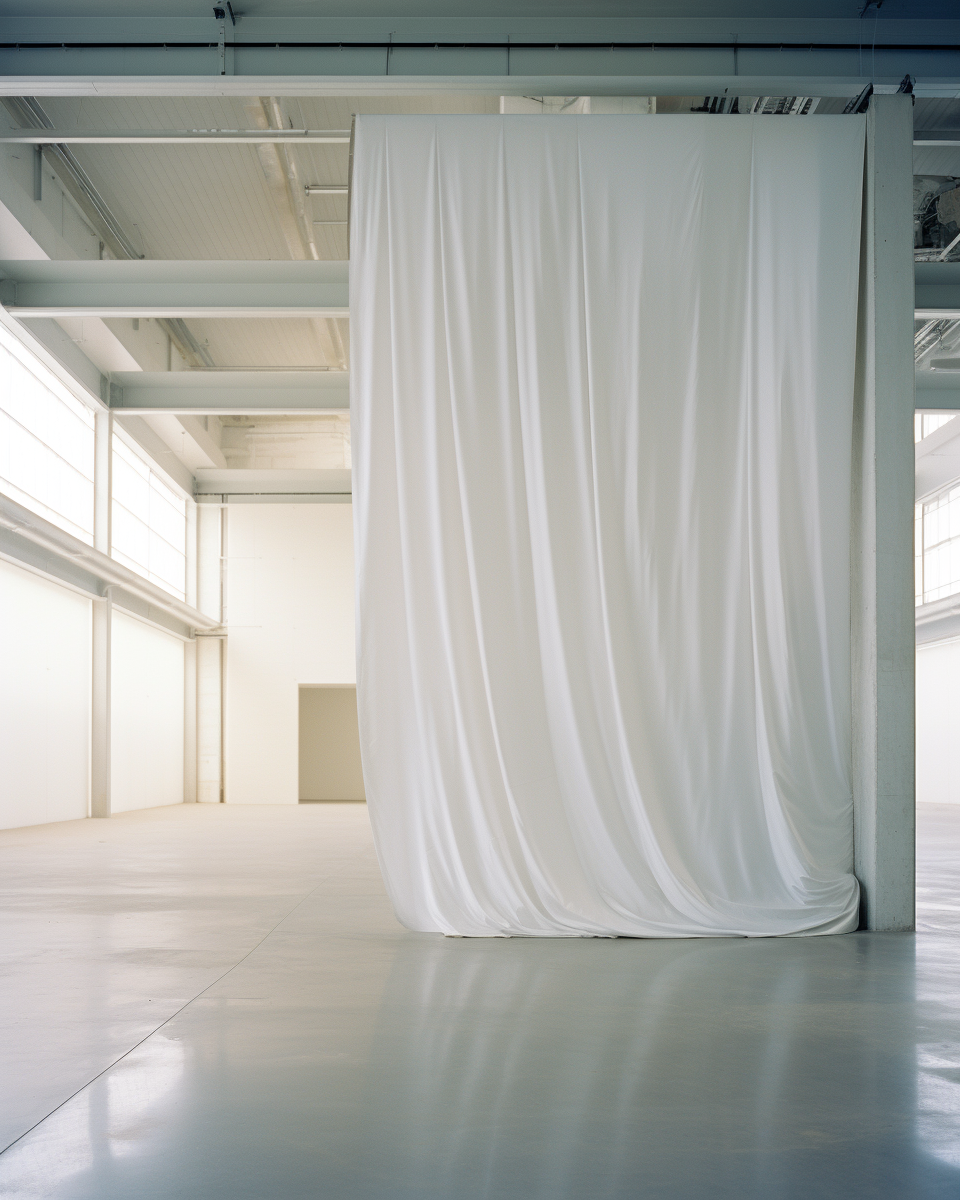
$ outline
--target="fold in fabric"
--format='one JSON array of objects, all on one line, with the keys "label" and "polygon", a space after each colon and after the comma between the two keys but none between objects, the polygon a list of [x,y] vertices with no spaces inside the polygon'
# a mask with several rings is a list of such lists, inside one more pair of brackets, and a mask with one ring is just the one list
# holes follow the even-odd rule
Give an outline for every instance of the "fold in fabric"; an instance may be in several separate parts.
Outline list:
[{"label": "fold in fabric", "polygon": [[384,878],[400,921],[414,930],[478,936],[748,936],[845,932],[857,927],[858,885],[852,873],[850,622],[849,594],[851,455],[864,121],[862,117],[690,116],[359,117],[356,128],[351,221],[351,398],[358,618],[358,702],[366,794]]}]

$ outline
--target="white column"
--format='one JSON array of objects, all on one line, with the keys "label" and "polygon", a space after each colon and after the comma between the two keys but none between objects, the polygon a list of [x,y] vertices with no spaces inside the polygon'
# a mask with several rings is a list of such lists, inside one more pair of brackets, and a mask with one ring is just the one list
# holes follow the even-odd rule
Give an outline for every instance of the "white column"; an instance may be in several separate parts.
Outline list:
[{"label": "white column", "polygon": [[[184,644],[184,804],[197,802],[197,646],[195,640]],[[186,562],[185,599],[188,604],[197,606],[197,569],[198,565],[197,520],[197,505],[188,501],[186,519]]]},{"label": "white column", "polygon": [[[196,690],[197,770],[196,797],[199,802],[218,803],[222,797],[222,640],[201,635],[196,641]],[[203,612],[222,621],[221,588],[221,511],[218,505],[197,505],[197,607]]]},{"label": "white column", "polygon": [[[91,767],[91,817],[109,817],[111,813],[111,658],[112,608],[108,588],[104,597],[93,601],[92,646]],[[94,548],[106,554],[111,552],[112,450],[113,414],[106,410],[96,412],[94,478]]]},{"label": "white column", "polygon": [[855,870],[863,888],[862,921],[868,929],[890,931],[915,928],[914,668],[915,658],[913,556],[914,450],[913,441],[914,385],[913,338],[914,288],[912,212],[912,99],[905,95],[874,96],[868,109],[861,292],[858,337],[858,384],[855,416],[852,575],[853,691],[853,750]]}]

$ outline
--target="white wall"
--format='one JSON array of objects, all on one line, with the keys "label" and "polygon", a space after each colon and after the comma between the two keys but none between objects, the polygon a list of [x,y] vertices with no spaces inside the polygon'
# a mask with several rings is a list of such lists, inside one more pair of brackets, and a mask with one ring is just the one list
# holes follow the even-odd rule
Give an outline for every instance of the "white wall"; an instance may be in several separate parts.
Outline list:
[{"label": "white wall", "polygon": [[917,800],[921,802],[960,803],[960,639],[918,648],[916,677],[917,695]]},{"label": "white wall", "polygon": [[111,772],[112,808],[113,813],[183,803],[184,789],[184,642],[124,614],[113,612],[111,659]]},{"label": "white wall", "polygon": [[298,685],[303,684],[355,684],[352,506],[341,504],[237,504],[228,508],[226,544],[226,624],[228,630],[226,680],[226,799],[228,803],[289,804],[298,803]]},{"label": "white wall", "polygon": [[88,812],[91,673],[91,601],[18,567],[0,561],[0,829],[87,817]]}]

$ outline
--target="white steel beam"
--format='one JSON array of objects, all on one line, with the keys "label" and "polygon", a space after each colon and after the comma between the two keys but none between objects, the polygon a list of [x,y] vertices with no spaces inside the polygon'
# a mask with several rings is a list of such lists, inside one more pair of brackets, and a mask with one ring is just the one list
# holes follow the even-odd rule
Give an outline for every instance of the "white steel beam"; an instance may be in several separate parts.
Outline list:
[{"label": "white steel beam", "polygon": [[238,130],[131,130],[125,131],[103,130],[49,129],[0,130],[0,143],[43,145],[48,144],[96,144],[100,145],[157,144],[191,144],[195,145],[284,143],[299,144],[350,144],[350,130],[296,130],[292,129]]},{"label": "white steel beam", "polygon": [[[184,765],[183,794],[184,803],[195,803],[197,799],[198,770],[197,669],[196,639],[184,644]],[[187,505],[185,551],[186,564],[185,579],[185,602],[196,608],[198,597],[198,571],[197,505],[191,503]]]},{"label": "white steel beam", "polygon": [[275,371],[246,371],[125,372],[113,374],[110,392],[111,409],[116,412],[145,413],[176,413],[200,415],[239,413],[278,415],[284,413],[340,411],[349,409],[349,377],[346,371]]},{"label": "white steel beam", "polygon": [[912,233],[912,112],[910,96],[874,96],[867,114],[867,136],[855,431],[851,600],[852,629],[854,853],[856,874],[862,886],[862,920],[869,930],[911,930],[915,923],[915,868],[914,695],[915,633],[913,562],[914,479],[913,418],[915,408],[913,346],[914,287]]},{"label": "white steel beam", "polygon": [[[219,803],[223,797],[223,748],[222,693],[223,667],[226,650],[224,639],[216,637],[199,637],[196,643],[196,730],[197,754],[196,798],[199,803]],[[197,607],[220,623],[223,617],[223,532],[224,516],[220,508],[197,507]]]},{"label": "white steel beam", "polygon": [[139,260],[4,260],[0,262],[0,300],[10,314],[18,318],[107,317],[234,317],[349,316],[348,263],[341,261],[219,261]]},{"label": "white steel beam", "polygon": [[[112,583],[108,583],[103,592],[92,604],[92,658],[90,816],[100,818],[110,817],[112,811],[111,790],[111,744],[112,710],[111,706],[112,606],[110,594]],[[111,553],[113,416],[108,410],[98,410],[95,417],[94,468],[94,552],[108,559]],[[49,535],[48,531],[41,529],[41,533]]]},{"label": "white steel beam", "polygon": [[960,262],[919,262],[914,264],[915,286],[915,314],[918,319],[952,317],[960,317]]},{"label": "white steel beam", "polygon": [[[349,264],[345,261],[297,261],[63,260],[1,260],[0,265],[0,301],[10,315],[20,318],[57,318],[83,316],[182,317],[250,316],[271,317],[328,316],[349,317]],[[960,315],[960,263],[929,262],[912,264],[916,279],[916,315]]]},{"label": "white steel beam", "polygon": [[856,95],[868,79],[895,84],[907,74],[917,77],[918,85],[956,91],[960,21],[881,18],[868,24],[855,18],[611,17],[376,18],[244,16],[236,28],[225,29],[210,15],[187,18],[132,15],[106,18],[6,17],[0,51],[1,88],[9,95],[79,94],[84,87],[99,94],[367,95],[377,91],[486,91],[492,94],[604,94],[659,94]]},{"label": "white steel beam", "polygon": [[227,468],[223,469],[200,469],[197,473],[195,494],[199,502],[203,497],[244,496],[254,497],[277,496],[309,496],[313,495],[350,496],[352,473],[350,469],[266,469]]},{"label": "white steel beam", "polygon": [[960,146],[960,130],[914,130],[914,146],[939,148]]},{"label": "white steel beam", "polygon": [[917,388],[915,400],[916,411],[921,412],[925,411],[934,412],[946,410],[960,410],[960,377],[952,373],[939,373],[925,372],[917,375]]}]

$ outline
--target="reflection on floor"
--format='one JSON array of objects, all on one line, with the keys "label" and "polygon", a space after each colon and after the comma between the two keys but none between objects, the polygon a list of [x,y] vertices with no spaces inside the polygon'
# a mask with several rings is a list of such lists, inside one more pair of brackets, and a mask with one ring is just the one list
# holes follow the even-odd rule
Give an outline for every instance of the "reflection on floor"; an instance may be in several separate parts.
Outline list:
[{"label": "reflection on floor", "polygon": [[21,1200],[531,1200],[535,1199],[798,1200],[960,1197],[960,805],[921,813],[921,934],[773,940],[610,941],[459,940],[412,934],[395,924],[380,882],[363,805],[311,805],[286,808],[181,807],[0,834],[6,986],[0,1037],[0,1137],[0,1195]]}]

